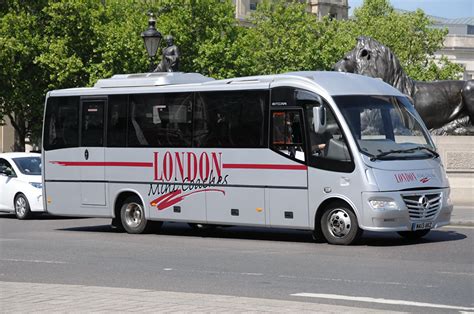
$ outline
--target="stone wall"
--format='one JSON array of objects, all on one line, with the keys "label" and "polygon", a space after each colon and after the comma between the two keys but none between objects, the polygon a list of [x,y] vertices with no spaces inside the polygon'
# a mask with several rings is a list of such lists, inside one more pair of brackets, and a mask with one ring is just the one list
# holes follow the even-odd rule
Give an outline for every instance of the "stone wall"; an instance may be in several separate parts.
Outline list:
[{"label": "stone wall", "polygon": [[467,205],[474,206],[474,136],[435,136],[433,139],[437,147],[447,172],[451,187],[451,197],[455,205]]}]

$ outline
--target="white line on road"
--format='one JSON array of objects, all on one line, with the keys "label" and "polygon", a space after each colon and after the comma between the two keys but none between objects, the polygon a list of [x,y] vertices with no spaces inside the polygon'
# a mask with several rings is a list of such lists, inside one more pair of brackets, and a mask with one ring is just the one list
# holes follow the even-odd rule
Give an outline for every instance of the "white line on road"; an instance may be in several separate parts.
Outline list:
[{"label": "white line on road", "polygon": [[474,229],[474,226],[455,225],[448,225],[441,227],[441,229]]},{"label": "white line on road", "polygon": [[464,276],[474,276],[474,273],[470,273],[458,272],[438,272],[436,273],[443,274],[459,275]]},{"label": "white line on road", "polygon": [[398,305],[424,307],[437,308],[454,310],[458,310],[473,311],[474,308],[437,304],[417,302],[412,301],[398,300],[385,299],[381,298],[359,297],[349,296],[330,294],[302,293],[298,293],[294,294],[291,294],[291,296],[305,297],[338,300],[352,301],[383,304]]},{"label": "white line on road", "polygon": [[261,276],[264,274],[260,273],[241,273],[241,275],[254,276]]},{"label": "white line on road", "polygon": [[0,261],[20,262],[38,263],[56,264],[66,264],[66,262],[58,261],[54,261],[36,260],[32,260],[14,259],[0,259]]}]

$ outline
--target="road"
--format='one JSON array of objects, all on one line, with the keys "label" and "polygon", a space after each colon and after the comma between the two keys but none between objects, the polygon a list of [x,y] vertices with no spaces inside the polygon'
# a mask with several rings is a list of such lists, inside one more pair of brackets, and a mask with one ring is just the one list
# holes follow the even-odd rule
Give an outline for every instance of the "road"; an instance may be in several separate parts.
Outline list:
[{"label": "road", "polygon": [[393,233],[379,234],[366,232],[358,245],[346,247],[314,243],[309,232],[304,231],[233,227],[206,232],[192,230],[186,224],[168,223],[157,234],[133,235],[117,232],[110,227],[108,219],[90,219],[43,217],[26,221],[17,221],[12,215],[0,214],[0,281],[114,287],[209,294],[329,304],[382,310],[419,312],[474,311],[474,227],[451,226],[432,231],[425,239],[410,243]]}]

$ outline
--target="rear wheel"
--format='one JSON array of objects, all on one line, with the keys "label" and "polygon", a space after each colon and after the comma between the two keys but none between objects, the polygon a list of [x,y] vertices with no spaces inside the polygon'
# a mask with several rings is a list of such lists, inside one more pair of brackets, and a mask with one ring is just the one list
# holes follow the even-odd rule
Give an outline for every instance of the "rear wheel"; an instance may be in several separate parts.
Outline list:
[{"label": "rear wheel", "polygon": [[120,213],[121,221],[122,225],[126,232],[132,234],[136,234],[145,233],[150,231],[154,228],[158,228],[161,227],[162,222],[155,222],[149,221],[145,218],[145,214],[144,207],[140,199],[136,196],[129,196],[124,202],[121,208]]},{"label": "rear wheel", "polygon": [[409,240],[416,240],[421,238],[428,234],[431,230],[429,229],[424,229],[426,230],[407,231],[402,231],[396,232],[401,236]]},{"label": "rear wheel", "polygon": [[356,242],[362,234],[362,229],[359,228],[357,218],[353,211],[346,204],[333,204],[328,207],[321,217],[321,230],[328,243],[339,245],[348,245]]},{"label": "rear wheel", "polygon": [[31,213],[30,206],[26,196],[21,193],[16,196],[14,201],[15,209],[15,214],[18,219],[22,220],[30,218],[32,214]]}]

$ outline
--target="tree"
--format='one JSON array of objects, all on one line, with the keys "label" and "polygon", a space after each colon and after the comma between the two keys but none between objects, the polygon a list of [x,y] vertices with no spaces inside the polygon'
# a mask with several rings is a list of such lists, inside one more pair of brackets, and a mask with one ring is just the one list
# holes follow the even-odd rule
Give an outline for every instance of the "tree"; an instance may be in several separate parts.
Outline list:
[{"label": "tree", "polygon": [[38,1],[23,3],[23,1],[9,1],[2,4],[3,8],[0,14],[0,117],[8,116],[14,128],[18,134],[18,138],[15,144],[14,150],[24,150],[26,137],[38,138],[41,130],[45,84],[44,83],[44,76],[40,67],[36,61],[36,57],[40,55],[42,18],[41,11],[47,1]]},{"label": "tree", "polygon": [[244,29],[239,33],[234,45],[234,64],[235,72],[240,75],[254,75],[269,74],[301,70],[314,70],[320,63],[319,54],[316,43],[317,42],[318,24],[315,16],[307,12],[305,4],[297,2],[290,2],[282,0],[271,1],[265,0],[259,4],[256,11],[250,16],[249,21],[253,26]]}]

